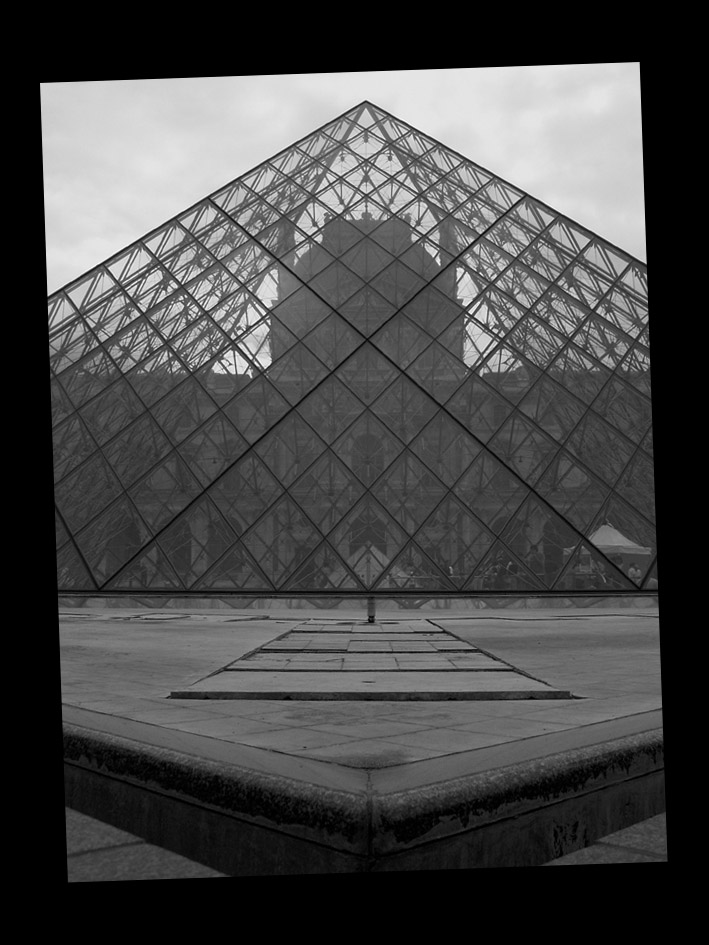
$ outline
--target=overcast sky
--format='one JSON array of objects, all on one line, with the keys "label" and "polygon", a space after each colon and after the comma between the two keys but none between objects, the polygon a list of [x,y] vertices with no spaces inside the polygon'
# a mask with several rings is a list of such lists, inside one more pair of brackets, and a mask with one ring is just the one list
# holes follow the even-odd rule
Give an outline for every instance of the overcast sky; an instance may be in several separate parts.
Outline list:
[{"label": "overcast sky", "polygon": [[290,74],[44,83],[41,89],[48,293],[52,293],[183,210],[365,99],[426,133],[640,259],[646,261],[639,62],[408,71]]}]

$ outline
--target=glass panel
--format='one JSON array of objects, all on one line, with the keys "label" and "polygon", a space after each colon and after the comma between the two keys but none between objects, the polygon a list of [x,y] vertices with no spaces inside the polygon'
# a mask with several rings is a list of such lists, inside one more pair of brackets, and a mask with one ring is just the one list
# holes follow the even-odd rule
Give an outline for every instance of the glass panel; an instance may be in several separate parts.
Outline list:
[{"label": "glass panel", "polygon": [[279,482],[286,486],[305,471],[325,449],[325,445],[309,426],[296,414],[291,414],[266,435],[256,447],[259,455],[269,467]]},{"label": "glass panel", "polygon": [[397,374],[395,367],[370,344],[363,344],[336,372],[336,376],[351,390],[367,404],[371,403],[392,380]]},{"label": "glass panel", "polygon": [[355,574],[364,587],[371,588],[402,549],[406,541],[406,534],[371,496],[365,495],[330,536],[330,543],[343,561]]},{"label": "glass panel", "polygon": [[[386,588],[394,591],[398,589],[419,589],[423,592],[428,591],[452,590],[454,585],[449,576],[412,542],[406,548],[397,558],[391,567],[386,570],[376,584],[377,588],[382,589]],[[407,606],[408,601],[405,597],[399,602],[399,606]]]},{"label": "glass panel", "polygon": [[534,312],[537,317],[543,319],[553,328],[567,337],[573,334],[580,325],[588,318],[589,310],[563,293],[552,287],[537,303],[534,307]]},{"label": "glass panel", "polygon": [[[153,255],[162,261],[172,255],[182,247],[191,242],[190,236],[177,221],[172,221],[144,240],[145,244]],[[149,267],[151,263],[151,259],[140,244],[136,244],[134,251],[136,258],[142,260],[140,265],[131,264],[131,272],[126,272],[126,261],[128,257],[124,255],[118,258],[121,275],[118,275],[118,270],[112,264],[111,268],[122,281],[131,276],[136,272]]]},{"label": "glass panel", "polygon": [[65,326],[67,322],[77,317],[77,311],[67,298],[62,292],[48,298],[48,320],[50,335],[52,335]]},{"label": "glass panel", "polygon": [[[538,573],[540,558],[542,570],[540,576],[545,587],[552,588],[560,577],[567,558],[574,553],[579,544],[579,536],[561,517],[531,496],[507,524],[500,536],[504,545],[514,553],[518,559],[525,562],[534,573]],[[516,583],[513,577],[512,584]]]},{"label": "glass panel", "polygon": [[559,385],[544,376],[520,402],[520,409],[550,436],[558,442],[563,442],[571,431],[582,418],[584,411],[583,405],[569,394]]},{"label": "glass panel", "polygon": [[270,581],[276,586],[282,586],[290,575],[297,569],[319,542],[319,534],[313,525],[298,508],[290,498],[284,497],[253,526],[243,538],[243,542]]},{"label": "glass panel", "polygon": [[541,237],[520,257],[524,263],[549,280],[555,280],[560,273],[569,266],[574,257],[560,248],[554,243]]},{"label": "glass panel", "polygon": [[244,288],[229,296],[210,310],[210,317],[229,338],[236,340],[259,323],[263,322],[267,314],[267,310]]},{"label": "glass panel", "polygon": [[[549,369],[550,376],[569,391],[587,403],[591,403],[611,376],[609,371],[602,367],[596,362],[585,356],[573,346],[569,345],[562,352]],[[603,409],[599,412],[605,413]]]},{"label": "glass panel", "polygon": [[155,352],[163,343],[160,337],[145,319],[139,319],[132,323],[130,327],[114,336],[111,342],[107,343],[106,347],[113,360],[121,371],[125,372]]},{"label": "glass panel", "polygon": [[307,561],[306,560],[286,584],[286,589],[303,590],[311,590],[316,589],[321,592],[336,590],[364,590],[363,586],[345,565],[325,541]]},{"label": "glass panel", "polygon": [[201,492],[201,486],[183,461],[174,452],[143,479],[132,487],[129,494],[133,502],[152,532],[156,533],[185,508]]},{"label": "glass panel", "polygon": [[55,426],[59,423],[64,420],[73,412],[74,408],[58,381],[52,377],[50,380],[50,391],[52,415],[52,425]]},{"label": "glass panel", "polygon": [[54,458],[54,476],[56,482],[86,459],[97,448],[85,425],[78,416],[74,415],[65,422],[57,426],[53,432]]},{"label": "glass panel", "polygon": [[101,349],[98,352],[65,372],[60,376],[61,384],[75,406],[80,406],[105,390],[120,376],[115,364]]},{"label": "glass panel", "polygon": [[405,265],[427,281],[433,279],[441,269],[451,262],[453,255],[446,247],[441,245],[433,239],[423,238],[402,252],[399,258]]},{"label": "glass panel", "polygon": [[487,444],[490,450],[512,470],[529,484],[534,485],[543,472],[558,449],[558,445],[536,428],[518,413],[514,413]]},{"label": "glass panel", "polygon": [[179,447],[179,452],[203,486],[213,481],[223,470],[237,459],[247,449],[247,444],[243,437],[238,434],[222,414],[218,413]]},{"label": "glass panel", "polygon": [[652,394],[652,383],[650,371],[650,351],[641,345],[637,345],[628,354],[615,373],[626,380],[649,399]]},{"label": "glass panel", "polygon": [[406,443],[420,431],[436,412],[436,405],[412,383],[401,375],[372,405],[372,413],[378,417],[388,429]]},{"label": "glass panel", "polygon": [[630,343],[626,336],[622,334],[604,320],[591,315],[584,323],[574,336],[574,344],[590,354],[597,360],[611,368],[615,367],[621,361],[628,350]]},{"label": "glass panel", "polygon": [[331,370],[348,357],[361,342],[362,338],[346,321],[333,312],[304,338],[308,348]]},{"label": "glass panel", "polygon": [[371,412],[367,411],[333,444],[333,451],[352,471],[357,479],[366,486],[370,486],[404,448],[403,444],[389,432],[387,428]]},{"label": "glass panel", "polygon": [[456,588],[460,588],[487,553],[492,543],[492,536],[474,516],[452,495],[448,495],[427,520],[416,535],[416,543],[449,579]]},{"label": "glass panel", "polygon": [[446,409],[476,437],[484,442],[499,428],[514,408],[477,377],[471,374],[446,405]]},{"label": "glass panel", "polygon": [[89,330],[82,319],[76,319],[53,337],[50,343],[50,367],[57,374],[64,370],[79,360],[89,351],[98,345],[98,340]]},{"label": "glass panel", "polygon": [[647,269],[642,264],[638,264],[633,262],[621,278],[620,282],[629,295],[635,295],[637,303],[638,302],[647,304],[648,294]]},{"label": "glass panel", "polygon": [[580,461],[606,483],[613,485],[628,462],[632,453],[632,447],[606,423],[589,413],[583,419],[568,441],[567,448]]},{"label": "glass panel", "polygon": [[[216,264],[194,280],[187,284],[188,291],[204,310],[209,310],[219,303],[225,296],[239,289],[239,283],[224,269]],[[246,270],[251,277],[255,273],[251,270]]]},{"label": "glass panel", "polygon": [[[648,583],[646,579],[656,559],[657,549],[655,528],[622,500],[611,495],[588,532],[588,540],[600,552],[620,569],[636,584],[640,581],[647,587]],[[629,574],[632,564],[641,576]]]},{"label": "glass panel", "polygon": [[298,504],[323,533],[329,532],[364,493],[364,487],[352,477],[351,473],[329,450],[306,473],[290,486],[289,493]]},{"label": "glass panel", "polygon": [[334,597],[345,590],[394,595],[405,586],[425,592],[459,589],[499,606],[505,591],[574,594],[605,586],[610,592],[657,587],[646,265],[402,122],[365,102],[277,154],[124,249],[49,299],[51,403],[55,453],[58,577],[62,590],[203,591],[249,596],[292,590]]},{"label": "glass panel", "polygon": [[208,319],[203,319],[188,328],[183,332],[171,340],[171,346],[190,372],[194,372],[217,354],[227,347],[227,337]]},{"label": "glass panel", "polygon": [[496,591],[513,591],[522,592],[541,589],[544,585],[543,576],[544,563],[540,554],[533,550],[525,559],[520,558],[501,541],[496,541],[490,548],[482,562],[478,564],[471,578],[466,584],[466,588],[482,594],[494,595]]},{"label": "glass panel", "polygon": [[221,264],[244,284],[273,263],[273,256],[252,240],[240,245],[221,259]]},{"label": "glass panel", "polygon": [[256,378],[244,391],[239,393],[223,410],[239,432],[247,439],[249,443],[253,443],[260,437],[289,410],[288,402],[263,378]]},{"label": "glass panel", "polygon": [[164,260],[164,265],[182,284],[196,277],[215,262],[213,256],[208,252],[196,241],[192,241],[179,249]]},{"label": "glass panel", "polygon": [[548,329],[544,322],[530,316],[520,322],[517,326],[508,336],[508,342],[536,366],[541,369],[545,369],[564,344],[564,339]]},{"label": "glass panel", "polygon": [[439,413],[408,446],[446,485],[451,486],[468,467],[474,458],[478,456],[482,449],[478,441],[466,433],[460,426],[444,413]]},{"label": "glass panel", "polygon": [[108,297],[116,293],[118,289],[116,281],[107,270],[99,267],[91,272],[80,280],[67,288],[67,294],[79,312],[86,313]]},{"label": "glass panel", "polygon": [[125,380],[121,380],[81,409],[81,415],[91,433],[101,445],[131,423],[145,408],[136,395]]},{"label": "glass panel", "polygon": [[77,533],[76,540],[98,586],[102,585],[134,556],[138,553],[150,535],[131,502],[126,498],[121,498],[85,528]]},{"label": "glass panel", "polygon": [[282,256],[283,261],[292,268],[299,279],[307,282],[334,262],[334,256],[326,249],[324,244],[319,243],[312,239],[308,239],[303,241],[287,255]]},{"label": "glass panel", "polygon": [[344,302],[363,286],[363,281],[342,264],[337,262],[320,273],[310,282],[311,289],[329,305],[336,308]]},{"label": "glass panel", "polygon": [[251,360],[247,359],[238,347],[230,345],[220,351],[217,357],[197,371],[197,376],[204,387],[219,404],[223,404],[248,384],[255,375],[258,369]]},{"label": "glass panel", "polygon": [[614,281],[627,267],[630,262],[630,257],[619,254],[616,250],[599,240],[594,240],[583,252],[582,257],[585,265],[597,271],[602,276]]},{"label": "glass panel", "polygon": [[156,305],[179,288],[177,281],[169,274],[168,270],[156,263],[149,268],[145,270],[125,285],[126,291],[131,298],[142,310],[146,311]]},{"label": "glass panel", "polygon": [[529,489],[502,464],[489,453],[483,452],[456,483],[453,490],[455,494],[469,511],[497,533],[502,530],[512,513],[529,493]]},{"label": "glass panel", "polygon": [[613,378],[607,385],[594,403],[594,410],[599,413],[618,430],[635,442],[640,442],[650,427],[652,419],[650,401],[630,388],[617,378]]},{"label": "glass panel", "polygon": [[352,420],[362,412],[362,404],[343,384],[334,377],[330,377],[302,402],[298,406],[298,413],[329,445]]},{"label": "glass panel", "polygon": [[468,161],[464,161],[452,170],[450,174],[446,178],[449,182],[458,184],[462,187],[470,194],[475,193],[487,184],[491,179],[490,174],[474,164]]},{"label": "glass panel", "polygon": [[506,270],[496,283],[498,289],[503,290],[519,304],[530,307],[537,303],[550,287],[549,281],[535,274],[525,266],[519,263],[515,263]]},{"label": "glass panel", "polygon": [[57,585],[59,591],[74,590],[93,590],[95,586],[94,582],[87,569],[73,545],[67,545],[57,554]]},{"label": "glass panel", "polygon": [[654,471],[652,461],[642,453],[638,451],[616,484],[616,491],[631,505],[649,520],[654,522],[655,518],[654,491]]},{"label": "glass panel", "polygon": [[120,484],[101,454],[95,454],[91,459],[57,485],[55,492],[55,500],[57,508],[71,532],[76,532],[107,507],[122,492]]},{"label": "glass panel", "polygon": [[600,301],[597,311],[610,323],[632,338],[641,338],[642,333],[647,330],[647,322],[648,316],[647,305],[632,297],[632,295],[622,291],[617,285]]},{"label": "glass panel", "polygon": [[288,346],[279,341],[281,324],[291,333],[301,338],[332,313],[332,309],[327,304],[307,287],[303,287],[294,293],[282,304],[274,310],[272,326],[274,349],[276,356]]},{"label": "glass panel", "polygon": [[184,586],[190,588],[205,572],[208,568],[226,552],[236,537],[209,498],[204,497],[175,520],[159,537],[158,543]]},{"label": "glass panel", "polygon": [[220,589],[232,591],[255,590],[259,591],[270,590],[272,586],[261,572],[254,560],[248,553],[245,548],[234,546],[228,552],[208,573],[195,584],[195,590],[206,589]]},{"label": "glass panel", "polygon": [[357,331],[365,335],[370,335],[386,322],[396,311],[395,307],[370,287],[366,286],[354,295],[339,308],[339,313],[349,321]]},{"label": "glass panel", "polygon": [[153,308],[146,314],[154,327],[159,331],[162,336],[168,340],[198,319],[203,317],[203,312],[195,302],[185,292],[179,292],[160,305]]},{"label": "glass panel", "polygon": [[603,277],[593,270],[586,268],[580,264],[575,264],[566,270],[559,280],[560,287],[589,306],[593,308],[607,292],[611,284],[610,280]]},{"label": "glass panel", "polygon": [[565,566],[561,577],[557,583],[559,589],[567,588],[577,594],[589,590],[612,592],[619,589],[628,590],[634,586],[615,562],[617,555],[611,555],[610,560],[586,543],[581,543],[575,551],[565,550]]},{"label": "glass panel", "polygon": [[298,344],[292,348],[269,368],[267,372],[268,378],[291,404],[295,404],[311,391],[327,373],[327,369],[310,351],[304,344]]},{"label": "glass panel", "polygon": [[210,488],[210,496],[236,534],[240,535],[253,524],[270,505],[283,493],[283,489],[261,460],[252,453],[239,460]]},{"label": "glass panel", "polygon": [[393,318],[379,331],[372,338],[372,343],[395,363],[405,369],[431,342],[430,336],[418,327],[402,314]]},{"label": "glass panel", "polygon": [[266,370],[272,362],[273,358],[281,355],[296,343],[296,337],[286,329],[274,318],[259,323],[247,333],[240,336],[237,348],[251,365],[249,375],[253,377]]},{"label": "glass panel", "polygon": [[162,589],[166,588],[179,590],[184,589],[182,584],[166,557],[157,544],[152,544],[147,551],[121,571],[118,575],[107,583],[107,589]]},{"label": "glass panel", "polygon": [[430,286],[417,294],[415,298],[404,307],[403,311],[409,319],[425,330],[434,337],[444,330],[452,320],[461,314],[461,307],[453,300]]},{"label": "glass panel", "polygon": [[169,442],[150,415],[146,414],[135,423],[104,447],[104,454],[124,486],[128,486],[164,457],[171,447]]},{"label": "glass panel", "polygon": [[375,290],[397,308],[401,307],[415,295],[425,285],[425,281],[406,266],[397,261],[373,278],[371,284]]},{"label": "glass panel", "polygon": [[220,216],[220,222],[210,230],[200,235],[200,241],[214,258],[221,260],[244,243],[249,237],[231,220]]},{"label": "glass panel", "polygon": [[496,346],[483,363],[479,365],[478,371],[488,385],[500,393],[508,400],[516,404],[520,402],[530,390],[537,379],[542,376],[541,371],[523,358],[514,350],[503,344]]},{"label": "glass panel", "polygon": [[215,208],[211,201],[205,200],[195,207],[187,211],[178,218],[180,224],[193,235],[200,239],[205,245],[208,233],[230,221]]},{"label": "glass panel", "polygon": [[217,409],[214,402],[194,379],[190,378],[153,407],[151,411],[159,426],[174,443],[180,442]]},{"label": "glass panel", "polygon": [[579,253],[584,246],[588,244],[591,234],[581,229],[566,218],[560,217],[549,227],[545,235],[548,240],[575,256]]},{"label": "glass panel", "polygon": [[411,535],[443,498],[446,492],[445,486],[430,473],[426,466],[412,454],[407,452],[400,457],[374,486],[372,492],[398,523],[400,523]]},{"label": "glass panel", "polygon": [[585,532],[590,523],[594,520],[609,494],[609,488],[577,464],[569,455],[562,451],[549,466],[544,474],[536,485],[537,492],[580,532]]},{"label": "glass panel", "polygon": [[393,261],[393,257],[377,243],[368,238],[364,238],[342,256],[342,262],[360,278],[368,282]]}]

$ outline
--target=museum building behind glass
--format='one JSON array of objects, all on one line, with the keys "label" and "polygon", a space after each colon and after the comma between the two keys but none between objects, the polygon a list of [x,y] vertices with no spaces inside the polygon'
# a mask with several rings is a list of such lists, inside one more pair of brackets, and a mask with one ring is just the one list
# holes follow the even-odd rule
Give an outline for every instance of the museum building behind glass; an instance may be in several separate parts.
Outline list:
[{"label": "museum building behind glass", "polygon": [[646,265],[402,121],[366,101],[216,192],[50,297],[49,321],[59,593],[76,594],[141,592],[179,596],[296,594],[390,596],[400,591],[437,594],[634,592],[657,589]]}]

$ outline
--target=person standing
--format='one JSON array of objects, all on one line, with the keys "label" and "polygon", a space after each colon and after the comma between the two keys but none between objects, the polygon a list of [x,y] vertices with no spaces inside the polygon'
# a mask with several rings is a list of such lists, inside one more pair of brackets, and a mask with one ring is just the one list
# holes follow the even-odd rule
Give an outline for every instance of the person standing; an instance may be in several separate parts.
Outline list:
[{"label": "person standing", "polygon": [[634,583],[638,584],[642,577],[642,573],[636,562],[631,562],[628,571],[628,576]]}]

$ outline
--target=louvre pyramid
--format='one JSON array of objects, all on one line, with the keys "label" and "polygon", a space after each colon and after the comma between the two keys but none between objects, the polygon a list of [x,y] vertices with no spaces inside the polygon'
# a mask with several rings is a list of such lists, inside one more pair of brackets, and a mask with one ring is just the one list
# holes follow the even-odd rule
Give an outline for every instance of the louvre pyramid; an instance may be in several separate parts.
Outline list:
[{"label": "louvre pyramid", "polygon": [[592,587],[626,591],[657,587],[646,266],[554,210],[374,105],[364,102],[198,203],[49,298],[49,316],[59,591],[68,592],[236,593],[389,594],[401,588],[476,594],[491,590],[559,594]]}]

